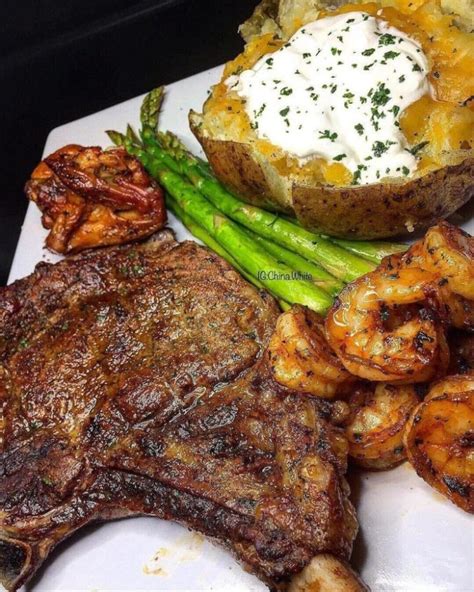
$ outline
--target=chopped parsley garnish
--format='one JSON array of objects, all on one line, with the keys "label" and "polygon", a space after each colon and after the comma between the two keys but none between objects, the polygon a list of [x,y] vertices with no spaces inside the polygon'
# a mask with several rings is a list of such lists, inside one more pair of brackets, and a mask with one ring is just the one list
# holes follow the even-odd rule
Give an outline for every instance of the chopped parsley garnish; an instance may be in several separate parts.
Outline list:
[{"label": "chopped parsley garnish", "polygon": [[405,76],[403,75],[401,75],[398,80],[399,80],[400,83],[403,83],[405,80]]},{"label": "chopped parsley garnish", "polygon": [[390,95],[390,89],[386,87],[383,82],[378,84],[377,89],[371,96],[371,100],[374,105],[381,106],[385,105],[391,98]]},{"label": "chopped parsley garnish", "polygon": [[400,111],[400,107],[396,105],[395,105],[389,110],[393,113],[394,117],[398,117],[397,116]]},{"label": "chopped parsley garnish", "polygon": [[371,56],[375,51],[374,47],[369,49],[367,49],[362,52],[362,55],[367,56]]},{"label": "chopped parsley garnish", "polygon": [[278,113],[283,117],[286,117],[288,114],[290,109],[291,108],[287,107],[283,109]]},{"label": "chopped parsley garnish", "polygon": [[319,132],[320,134],[319,138],[322,139],[329,139],[333,143],[338,136],[338,134],[334,132],[332,134],[330,130],[327,129],[323,131],[325,132]]},{"label": "chopped parsley garnish", "polygon": [[342,52],[342,50],[340,50],[334,47],[332,47],[331,50],[332,55],[340,55]]},{"label": "chopped parsley garnish", "polygon": [[293,92],[293,90],[291,88],[287,87],[283,87],[280,91],[280,95],[284,96],[288,96],[292,94]]},{"label": "chopped parsley garnish", "polygon": [[367,170],[367,167],[364,165],[358,165],[356,170],[353,175],[352,182],[352,184],[357,185],[361,182],[360,181],[361,175],[363,170]]},{"label": "chopped parsley garnish", "polygon": [[378,141],[374,142],[372,146],[372,151],[375,157],[379,158],[380,157],[389,149],[390,145],[392,145],[396,143],[394,142],[389,140],[385,142]]},{"label": "chopped parsley garnish", "polygon": [[273,65],[273,61],[274,61],[272,57],[271,57],[267,59],[265,63],[269,66],[271,67]]},{"label": "chopped parsley garnish", "polygon": [[408,176],[410,172],[408,168],[405,166],[403,166],[402,169],[403,174],[406,176]]},{"label": "chopped parsley garnish", "polygon": [[420,72],[422,71],[421,67],[417,64],[415,63],[412,68],[412,71],[416,72]]},{"label": "chopped parsley garnish", "polygon": [[388,60],[389,59],[393,59],[400,55],[399,52],[392,51],[388,51],[384,53],[384,59]]},{"label": "chopped parsley garnish", "polygon": [[406,150],[414,156],[416,156],[418,152],[422,150],[425,146],[429,144],[429,141],[424,141]]},{"label": "chopped parsley garnish", "polygon": [[386,45],[395,44],[395,36],[388,33],[385,33],[379,36],[379,45]]},{"label": "chopped parsley garnish", "polygon": [[336,161],[340,161],[347,156],[347,155],[343,153],[344,154],[339,154],[333,157],[333,160]]},{"label": "chopped parsley garnish", "polygon": [[362,124],[359,123],[354,126],[359,135],[363,135],[364,132],[364,128]]},{"label": "chopped parsley garnish", "polygon": [[354,94],[349,91],[347,91],[343,94],[343,98],[345,99],[344,103],[344,107],[347,108],[353,102]]}]

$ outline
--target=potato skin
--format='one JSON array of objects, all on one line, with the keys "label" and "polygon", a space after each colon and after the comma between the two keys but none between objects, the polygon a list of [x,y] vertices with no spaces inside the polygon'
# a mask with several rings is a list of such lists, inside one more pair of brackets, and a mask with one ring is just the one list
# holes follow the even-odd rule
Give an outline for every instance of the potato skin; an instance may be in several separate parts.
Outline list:
[{"label": "potato skin", "polygon": [[198,129],[190,127],[200,142],[216,177],[228,188],[249,203],[261,207],[285,212],[289,214],[293,213],[292,209],[282,205],[272,197],[272,193],[262,168],[252,155],[246,144],[230,141],[220,141],[209,138],[199,133]]},{"label": "potato skin", "polygon": [[296,216],[302,225],[308,229],[343,238],[374,239],[401,235],[413,230],[423,230],[450,215],[466,203],[474,194],[474,158],[468,158],[459,164],[445,167],[404,183],[385,183],[356,187],[338,187],[318,185],[307,187],[295,185],[293,189],[293,206]]},{"label": "potato skin", "polygon": [[452,214],[474,196],[474,157],[469,156],[460,163],[444,167],[417,178],[398,183],[381,183],[364,186],[339,187],[319,184],[303,185],[279,175],[274,167],[257,155],[248,144],[216,139],[203,132],[198,114],[190,113],[191,129],[203,148],[217,178],[232,191],[249,203],[269,209],[295,215],[299,222],[307,229],[342,238],[373,239],[405,235],[409,232],[425,229]]}]

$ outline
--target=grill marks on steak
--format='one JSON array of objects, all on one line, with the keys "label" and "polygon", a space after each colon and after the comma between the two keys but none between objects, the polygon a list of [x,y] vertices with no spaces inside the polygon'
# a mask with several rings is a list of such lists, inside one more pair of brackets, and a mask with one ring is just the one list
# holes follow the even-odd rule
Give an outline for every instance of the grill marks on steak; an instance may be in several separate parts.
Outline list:
[{"label": "grill marks on steak", "polygon": [[221,541],[271,585],[285,582],[321,550],[348,557],[357,527],[343,477],[346,457],[339,433],[329,422],[330,407],[281,389],[269,377],[263,352],[279,314],[272,300],[243,281],[224,261],[194,243],[176,243],[168,232],[144,244],[88,252],[53,265],[40,264],[34,274],[4,289],[0,296],[0,417],[2,438],[0,452],[0,581],[11,591],[28,579],[53,547],[73,531],[92,520],[135,514],[149,514],[182,522]]}]

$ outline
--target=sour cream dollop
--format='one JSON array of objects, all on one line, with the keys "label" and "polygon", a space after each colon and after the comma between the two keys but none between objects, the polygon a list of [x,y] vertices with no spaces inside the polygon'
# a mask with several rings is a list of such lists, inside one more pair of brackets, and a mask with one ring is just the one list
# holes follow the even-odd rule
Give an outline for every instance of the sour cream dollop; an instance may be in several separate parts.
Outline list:
[{"label": "sour cream dollop", "polygon": [[299,159],[301,164],[314,157],[344,164],[353,175],[352,184],[366,184],[373,183],[384,177],[410,176],[417,167],[417,159],[408,149],[407,141],[400,129],[400,116],[407,107],[424,95],[430,93],[428,61],[419,44],[402,32],[381,19],[362,12],[352,12],[317,20],[300,28],[286,44],[273,53],[263,56],[253,67],[227,79],[227,87],[245,100],[245,110],[258,137],[266,139]]}]

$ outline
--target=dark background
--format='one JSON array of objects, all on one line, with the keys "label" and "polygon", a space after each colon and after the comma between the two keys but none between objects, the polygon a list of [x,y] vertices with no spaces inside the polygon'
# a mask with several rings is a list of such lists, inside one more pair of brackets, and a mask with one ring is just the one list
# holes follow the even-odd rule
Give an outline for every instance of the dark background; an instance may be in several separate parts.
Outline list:
[{"label": "dark background", "polygon": [[250,15],[258,0],[86,0],[2,0],[0,4],[0,145],[2,166],[0,204],[0,285],[5,285],[27,204],[22,187],[40,158],[49,131],[55,127],[143,93],[157,85],[169,83],[227,61],[242,49],[242,42],[237,33],[238,24]]}]

